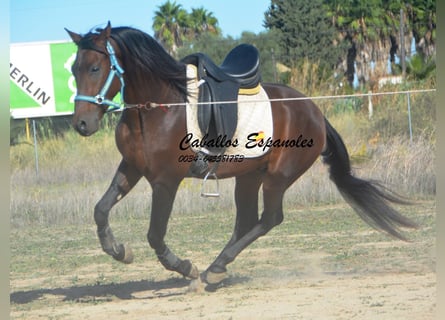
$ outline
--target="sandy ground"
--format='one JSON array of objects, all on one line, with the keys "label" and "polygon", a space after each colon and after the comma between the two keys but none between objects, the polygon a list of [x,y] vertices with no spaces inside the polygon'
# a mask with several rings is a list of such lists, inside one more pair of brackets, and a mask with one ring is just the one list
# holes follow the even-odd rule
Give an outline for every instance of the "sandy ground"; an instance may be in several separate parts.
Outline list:
[{"label": "sandy ground", "polygon": [[[26,272],[21,271],[18,264],[10,276],[11,319],[93,319],[97,320],[126,319],[292,319],[429,320],[436,319],[436,266],[435,227],[423,220],[425,227],[409,235],[416,241],[406,242],[393,240],[385,237],[372,237],[378,231],[368,230],[353,233],[323,232],[322,236],[311,234],[288,235],[285,231],[273,233],[262,238],[256,246],[246,249],[228,269],[228,277],[217,288],[206,288],[201,284],[194,282],[191,291],[191,281],[165,270],[152,254],[148,257],[142,253],[148,251],[147,244],[142,240],[134,264],[124,265],[105,255],[96,244],[96,249],[69,246],[72,251],[63,251],[63,258],[86,256],[94,257],[88,262],[72,262],[54,266],[54,270],[36,270],[28,269],[32,259],[26,260]],[[197,250],[188,250],[184,253],[203,271],[213,256],[219,252],[215,251]],[[431,220],[435,215],[427,202],[424,210],[418,210],[418,218],[427,217]],[[296,243],[304,244],[305,250],[297,249]],[[320,240],[314,247],[314,239]],[[24,248],[23,255],[29,254]]]},{"label": "sandy ground", "polygon": [[[436,277],[434,272],[402,273],[327,274],[316,268],[312,271],[298,276],[274,274],[267,277],[251,278],[247,276],[229,276],[216,290],[208,291],[199,285],[197,290],[190,290],[190,282],[167,272],[163,273],[164,277],[152,281],[144,280],[113,284],[105,284],[78,286],[61,286],[60,288],[17,291],[11,295],[12,309],[11,318],[16,319],[156,319],[370,319],[435,319],[436,299]],[[35,304],[30,311],[26,309],[27,302]]]}]

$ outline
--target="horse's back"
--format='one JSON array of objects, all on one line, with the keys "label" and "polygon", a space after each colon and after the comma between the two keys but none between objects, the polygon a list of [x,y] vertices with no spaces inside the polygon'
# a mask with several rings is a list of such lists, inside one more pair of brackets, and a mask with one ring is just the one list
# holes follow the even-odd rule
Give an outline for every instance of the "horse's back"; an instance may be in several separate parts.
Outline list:
[{"label": "horse's back", "polygon": [[325,125],[324,116],[318,106],[309,98],[297,90],[283,84],[269,83],[264,83],[263,86],[271,101],[274,120],[274,127],[277,128],[283,124],[287,124],[284,126],[296,126],[303,130],[320,131],[319,136],[325,137]]},{"label": "horse's back", "polygon": [[285,85],[270,83],[265,83],[263,86],[271,101],[274,126],[273,141],[282,146],[278,148],[272,148],[271,159],[277,159],[276,163],[270,163],[269,168],[273,170],[273,167],[280,171],[285,168],[297,174],[292,168],[298,163],[300,167],[300,174],[308,169],[321,153],[325,145],[326,137],[326,126],[324,117],[321,111],[315,103],[310,99],[305,99],[304,95],[298,91]]}]

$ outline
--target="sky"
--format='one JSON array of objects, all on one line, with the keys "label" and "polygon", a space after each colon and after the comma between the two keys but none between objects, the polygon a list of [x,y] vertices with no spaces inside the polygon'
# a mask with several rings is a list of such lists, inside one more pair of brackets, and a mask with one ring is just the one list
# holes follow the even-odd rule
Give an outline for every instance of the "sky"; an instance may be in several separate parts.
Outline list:
[{"label": "sky", "polygon": [[[64,28],[83,34],[98,26],[105,26],[109,20],[112,26],[126,26],[135,27],[153,36],[152,26],[154,14],[160,5],[164,4],[168,0],[67,0],[63,1],[57,0],[12,0],[10,4],[10,43],[50,41],[57,41],[70,40]],[[218,20],[224,36],[230,36],[238,39],[243,31],[258,33],[266,30],[263,26],[264,14],[270,4],[270,0],[176,0],[176,4],[181,4],[183,8],[190,12],[192,8],[203,7],[212,13]]]}]

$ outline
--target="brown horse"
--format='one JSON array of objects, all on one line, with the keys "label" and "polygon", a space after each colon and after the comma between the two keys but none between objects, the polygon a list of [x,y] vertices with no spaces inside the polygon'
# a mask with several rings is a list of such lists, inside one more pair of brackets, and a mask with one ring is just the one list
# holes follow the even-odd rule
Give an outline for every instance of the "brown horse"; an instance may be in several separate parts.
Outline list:
[{"label": "brown horse", "polygon": [[[183,179],[190,176],[190,162],[177,162],[180,156],[195,156],[191,149],[181,150],[178,146],[186,134],[186,113],[184,105],[187,101],[187,80],[185,63],[175,60],[150,36],[138,30],[127,27],[111,28],[109,23],[106,28],[93,31],[83,36],[66,30],[78,47],[77,57],[72,67],[78,89],[72,126],[83,136],[90,136],[98,130],[100,120],[110,107],[124,107],[115,134],[117,147],[122,155],[122,160],[108,189],[95,207],[94,214],[98,234],[103,250],[117,260],[126,263],[132,263],[133,257],[131,249],[116,240],[109,225],[109,213],[112,207],[124,197],[143,176],[147,179],[152,189],[151,219],[147,236],[148,241],[164,267],[192,279],[200,278],[198,270],[189,260],[182,260],[172,253],[164,241],[168,223],[178,186]],[[405,203],[405,201],[377,183],[352,176],[348,153],[340,136],[324,117],[316,105],[311,100],[297,100],[304,95],[284,85],[263,83],[263,87],[271,100],[273,120],[273,140],[285,141],[302,135],[312,142],[305,147],[298,146],[292,148],[276,147],[260,157],[246,159],[236,162],[221,162],[215,174],[220,178],[235,177],[236,220],[233,234],[230,240],[216,259],[200,277],[208,283],[217,283],[223,280],[227,266],[242,250],[283,221],[283,196],[287,188],[292,184],[321,156],[330,169],[330,178],[337,186],[344,198],[367,223],[397,238],[405,240],[398,227],[416,227],[415,223],[406,218],[391,207],[390,203]],[[259,187],[263,189],[264,208],[260,217],[258,211]],[[112,101],[120,90],[123,103],[119,105]],[[172,103],[167,107],[162,107],[162,103]],[[203,179],[203,174],[194,176]]]}]

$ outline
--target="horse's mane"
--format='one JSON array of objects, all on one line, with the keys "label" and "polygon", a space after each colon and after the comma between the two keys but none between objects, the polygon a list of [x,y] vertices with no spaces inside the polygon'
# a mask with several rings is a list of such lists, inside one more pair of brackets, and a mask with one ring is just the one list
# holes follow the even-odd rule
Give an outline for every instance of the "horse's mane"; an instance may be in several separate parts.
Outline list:
[{"label": "horse's mane", "polygon": [[[133,74],[137,77],[136,81],[140,81],[143,73],[147,73],[160,78],[165,81],[179,92],[182,96],[187,97],[187,82],[185,64],[177,61],[167,53],[161,45],[153,38],[149,35],[137,29],[129,27],[115,27],[111,29],[111,37],[119,47],[122,54],[122,61],[124,70],[128,74]],[[79,44],[79,47],[104,52],[99,48],[93,43],[102,29],[98,28],[84,36]]]}]

